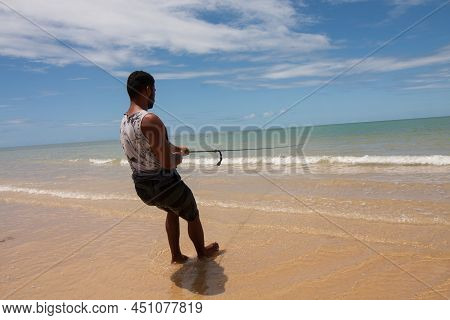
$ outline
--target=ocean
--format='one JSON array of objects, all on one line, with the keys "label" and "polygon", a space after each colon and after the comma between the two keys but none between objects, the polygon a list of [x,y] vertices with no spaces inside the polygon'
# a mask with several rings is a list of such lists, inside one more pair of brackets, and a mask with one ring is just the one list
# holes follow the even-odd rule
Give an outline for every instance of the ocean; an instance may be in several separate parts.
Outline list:
[{"label": "ocean", "polygon": [[[307,164],[314,166],[319,174],[321,169],[328,171],[329,167],[383,167],[387,169],[393,167],[423,166],[433,172],[433,168],[440,167],[445,171],[450,165],[450,117],[372,122],[317,126],[309,128],[310,133],[307,141],[300,141],[304,128],[275,128],[229,132],[220,132],[215,129],[199,134],[181,134],[170,138],[173,144],[188,146],[192,150],[257,148],[277,148],[265,150],[224,152],[223,167],[230,166],[240,170],[245,165],[258,164],[295,166]],[[0,149],[2,178],[19,177],[22,171],[32,175],[48,175],[63,168],[69,172],[86,169],[91,167],[96,168],[106,167],[126,173],[128,165],[118,140],[93,142],[60,144]],[[200,156],[196,155],[185,157],[180,167],[181,171],[193,165],[200,166],[208,166],[217,163],[217,154],[211,153]],[[301,148],[294,146],[303,144]]]}]

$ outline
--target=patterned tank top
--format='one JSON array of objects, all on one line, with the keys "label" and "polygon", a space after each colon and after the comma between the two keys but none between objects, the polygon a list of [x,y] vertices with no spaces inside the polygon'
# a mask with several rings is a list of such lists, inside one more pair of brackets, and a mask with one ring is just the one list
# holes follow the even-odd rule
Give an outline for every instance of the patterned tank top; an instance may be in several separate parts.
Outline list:
[{"label": "patterned tank top", "polygon": [[152,151],[148,140],[141,131],[141,123],[143,118],[149,113],[143,110],[129,116],[125,114],[121,122],[120,133],[120,139],[123,150],[126,156],[134,176],[141,176],[152,175],[156,171],[161,169],[160,163],[156,156]]}]

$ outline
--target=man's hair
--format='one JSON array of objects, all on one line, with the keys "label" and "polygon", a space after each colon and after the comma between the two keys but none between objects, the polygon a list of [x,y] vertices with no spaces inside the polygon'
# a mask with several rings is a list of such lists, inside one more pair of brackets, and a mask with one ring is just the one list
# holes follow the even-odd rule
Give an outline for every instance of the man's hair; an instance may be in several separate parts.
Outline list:
[{"label": "man's hair", "polygon": [[143,89],[149,86],[153,88],[154,86],[155,81],[153,77],[153,76],[146,72],[142,71],[133,71],[129,76],[127,82],[127,91],[130,98],[131,99],[133,99],[137,97]]}]

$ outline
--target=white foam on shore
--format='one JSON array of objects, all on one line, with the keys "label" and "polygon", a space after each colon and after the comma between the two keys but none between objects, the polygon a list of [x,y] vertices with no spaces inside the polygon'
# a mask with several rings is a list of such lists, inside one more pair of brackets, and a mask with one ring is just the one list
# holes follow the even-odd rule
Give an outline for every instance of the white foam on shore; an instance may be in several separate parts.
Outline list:
[{"label": "white foam on shore", "polygon": [[0,192],[25,193],[33,195],[42,195],[56,197],[66,199],[71,199],[94,200],[137,200],[137,197],[131,197],[122,195],[112,194],[89,193],[74,191],[76,192],[68,191],[63,191],[43,189],[32,188],[11,186],[9,185],[0,185]]},{"label": "white foam on shore", "polygon": [[[336,156],[314,157],[309,157],[316,159],[312,159],[312,163],[318,163],[323,162],[347,164],[356,165],[366,164],[379,165],[430,165],[441,166],[450,165],[450,156],[437,155],[423,156],[409,156],[405,155],[399,156],[372,156],[366,155],[361,157],[349,156]],[[307,157],[307,163],[311,160]]]},{"label": "white foam on shore", "polygon": [[[410,215],[402,214],[398,216],[377,215],[371,214],[370,215],[356,212],[321,212],[322,215],[333,217],[348,219],[354,219],[375,222],[381,222],[399,224],[435,224],[450,225],[450,222],[445,219],[445,218],[433,216],[427,217],[420,217],[420,218]],[[253,210],[261,212],[276,213],[301,214],[313,214],[310,209],[300,210],[297,208],[279,206],[268,206],[253,204],[255,205],[244,203],[229,201],[228,202],[212,200],[208,201],[203,201],[197,201],[200,206],[209,207],[216,207],[228,209]]]},{"label": "white foam on shore", "polygon": [[[362,165],[386,165],[409,166],[450,166],[450,156],[439,155],[419,156],[400,155],[398,156],[372,156],[367,155],[363,156],[312,156],[300,157],[286,156],[264,157],[237,157],[229,158],[223,157],[222,165],[234,165],[238,166],[249,165],[273,165],[277,166],[288,165],[302,165],[306,164],[313,165],[330,165],[330,164],[355,166]],[[197,158],[193,157],[184,157],[181,165],[215,165],[219,159],[213,157]],[[128,161],[124,159],[105,158],[107,159],[89,159],[90,164],[98,166],[113,165],[128,166]]]},{"label": "white foam on shore", "polygon": [[[88,160],[91,165],[101,166],[110,165],[115,165],[126,166],[128,165],[128,161],[125,159],[117,159],[115,158],[99,159],[92,158]],[[68,160],[71,162],[76,162],[80,159],[76,159],[74,160]]]},{"label": "white foam on shore", "polygon": [[[130,196],[113,194],[90,193],[75,191],[63,191],[23,187],[19,187],[8,185],[0,185],[0,192],[24,193],[32,195],[58,197],[63,199],[100,200],[124,200],[135,201],[140,198]],[[404,224],[435,224],[450,225],[450,222],[444,218],[435,216],[423,217],[402,214],[398,216],[370,215],[358,212],[341,212],[337,213],[327,212],[322,212],[325,216],[330,216],[349,219],[359,219],[367,221],[373,221]],[[298,208],[288,207],[277,205],[273,206],[269,205],[253,204],[233,201],[203,200],[198,200],[198,205],[205,207],[212,207],[228,209],[247,210],[253,210],[261,212],[274,213],[297,214],[313,214],[308,210],[301,210]]]},{"label": "white foam on shore", "polygon": [[102,165],[111,164],[117,160],[115,159],[89,159],[89,162],[94,165]]}]

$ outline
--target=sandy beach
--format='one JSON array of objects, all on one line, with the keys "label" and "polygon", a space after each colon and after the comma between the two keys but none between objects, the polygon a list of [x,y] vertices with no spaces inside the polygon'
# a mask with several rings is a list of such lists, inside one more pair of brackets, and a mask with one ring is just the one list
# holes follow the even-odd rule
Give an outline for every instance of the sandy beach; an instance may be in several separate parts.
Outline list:
[{"label": "sandy beach", "polygon": [[[214,260],[196,261],[194,249],[187,236],[186,223],[181,222],[181,249],[192,258],[185,265],[171,265],[164,225],[165,217],[159,209],[143,206],[134,196],[131,183],[122,183],[122,190],[130,200],[88,200],[69,197],[69,193],[56,196],[49,189],[38,194],[29,188],[3,192],[0,204],[1,263],[0,290],[3,298],[12,299],[440,299],[450,296],[450,184],[443,181],[434,183],[378,181],[361,176],[310,175],[295,179],[269,176],[270,180],[286,189],[291,195],[284,193],[259,175],[233,176],[201,176],[193,174],[185,178],[196,195],[205,230],[206,241],[218,241],[223,251]],[[110,183],[109,188],[114,191],[121,177]],[[95,182],[87,188],[98,189]],[[317,211],[312,211],[301,202]]]}]

